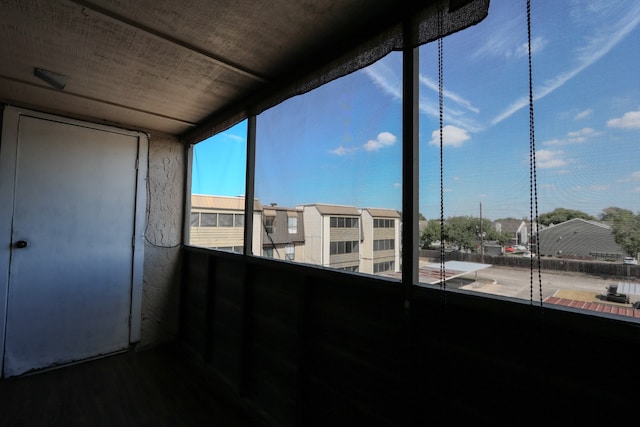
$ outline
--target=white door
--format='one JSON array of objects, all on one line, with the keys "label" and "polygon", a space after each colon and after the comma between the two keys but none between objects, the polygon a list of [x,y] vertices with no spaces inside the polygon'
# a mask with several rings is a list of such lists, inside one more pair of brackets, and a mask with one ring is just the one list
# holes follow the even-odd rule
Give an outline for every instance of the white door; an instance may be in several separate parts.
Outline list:
[{"label": "white door", "polygon": [[133,288],[137,182],[137,166],[140,138],[134,133],[122,133],[78,122],[67,123],[50,118],[18,114],[16,132],[14,182],[9,261],[3,372],[5,377],[106,354],[127,348],[130,342],[130,318],[135,297]]}]

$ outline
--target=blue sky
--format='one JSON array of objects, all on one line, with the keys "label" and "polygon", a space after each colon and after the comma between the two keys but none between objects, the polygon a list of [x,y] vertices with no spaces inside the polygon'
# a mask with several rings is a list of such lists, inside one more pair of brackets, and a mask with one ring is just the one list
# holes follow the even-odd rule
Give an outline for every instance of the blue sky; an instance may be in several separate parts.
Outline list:
[{"label": "blue sky", "polygon": [[[578,209],[593,215],[612,205],[640,212],[640,1],[532,0],[532,42],[538,206],[539,214],[560,207]],[[394,52],[378,62],[302,96],[294,97],[257,117],[256,195],[263,204],[273,203],[288,206],[314,202],[401,209],[401,55]],[[444,39],[444,216],[478,215],[481,202],[485,218],[528,217],[530,208],[528,69],[525,1],[492,0],[488,17],[479,24]],[[437,43],[420,47],[420,211],[428,218],[438,218],[440,210],[440,168]],[[245,122],[195,147],[192,192],[202,194],[240,195],[244,193]]]}]

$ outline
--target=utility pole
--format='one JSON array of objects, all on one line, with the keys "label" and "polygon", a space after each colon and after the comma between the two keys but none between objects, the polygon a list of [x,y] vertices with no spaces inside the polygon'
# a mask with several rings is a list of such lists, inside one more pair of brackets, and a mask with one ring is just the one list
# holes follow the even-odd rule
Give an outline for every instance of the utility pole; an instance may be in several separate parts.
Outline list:
[{"label": "utility pole", "polygon": [[480,209],[480,244],[481,258],[481,262],[484,263],[484,256],[483,237],[483,229],[482,210],[482,205],[481,201],[479,205]]}]

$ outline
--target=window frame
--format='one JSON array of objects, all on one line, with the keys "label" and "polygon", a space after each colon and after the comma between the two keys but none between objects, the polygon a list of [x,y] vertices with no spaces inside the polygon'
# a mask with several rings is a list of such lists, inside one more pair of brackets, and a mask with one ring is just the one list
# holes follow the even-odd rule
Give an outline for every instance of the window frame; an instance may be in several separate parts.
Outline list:
[{"label": "window frame", "polygon": [[298,227],[297,226],[297,217],[288,217],[288,233],[291,234],[297,234]]},{"label": "window frame", "polygon": [[274,215],[265,215],[264,218],[264,227],[266,235],[275,234],[276,230],[276,216]]},{"label": "window frame", "polygon": [[286,244],[285,247],[285,260],[290,261],[295,261],[295,245],[293,244]]}]

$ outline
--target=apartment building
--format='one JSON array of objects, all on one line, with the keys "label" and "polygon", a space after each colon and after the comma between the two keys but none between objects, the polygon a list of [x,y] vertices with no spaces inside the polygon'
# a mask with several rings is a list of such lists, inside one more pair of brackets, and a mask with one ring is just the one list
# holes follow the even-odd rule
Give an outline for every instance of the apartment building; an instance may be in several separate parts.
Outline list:
[{"label": "apartment building", "polygon": [[[204,195],[191,195],[190,228],[189,244],[195,246],[242,253],[244,244],[245,202],[245,197],[235,197]],[[261,247],[261,237],[260,228],[262,208],[257,199],[254,203],[254,220],[253,247]]]},{"label": "apartment building", "polygon": [[303,211],[303,215],[305,226],[305,256],[302,262],[329,267],[341,270],[356,272],[360,271],[360,244],[362,240],[362,230],[360,224],[360,212],[355,207],[349,206],[322,204],[313,204],[300,206]]},{"label": "apartment building", "polygon": [[360,247],[361,259],[360,263],[361,271],[367,273],[380,274],[397,272],[401,271],[400,256],[400,243],[401,241],[400,230],[401,221],[399,212],[395,210],[367,208],[360,210],[363,234],[364,238]]},{"label": "apartment building", "polygon": [[300,209],[295,209],[275,206],[264,207],[260,216],[261,242],[260,251],[258,251],[254,245],[254,253],[269,258],[300,262],[304,259],[305,243],[305,227],[303,219],[303,211]]}]

